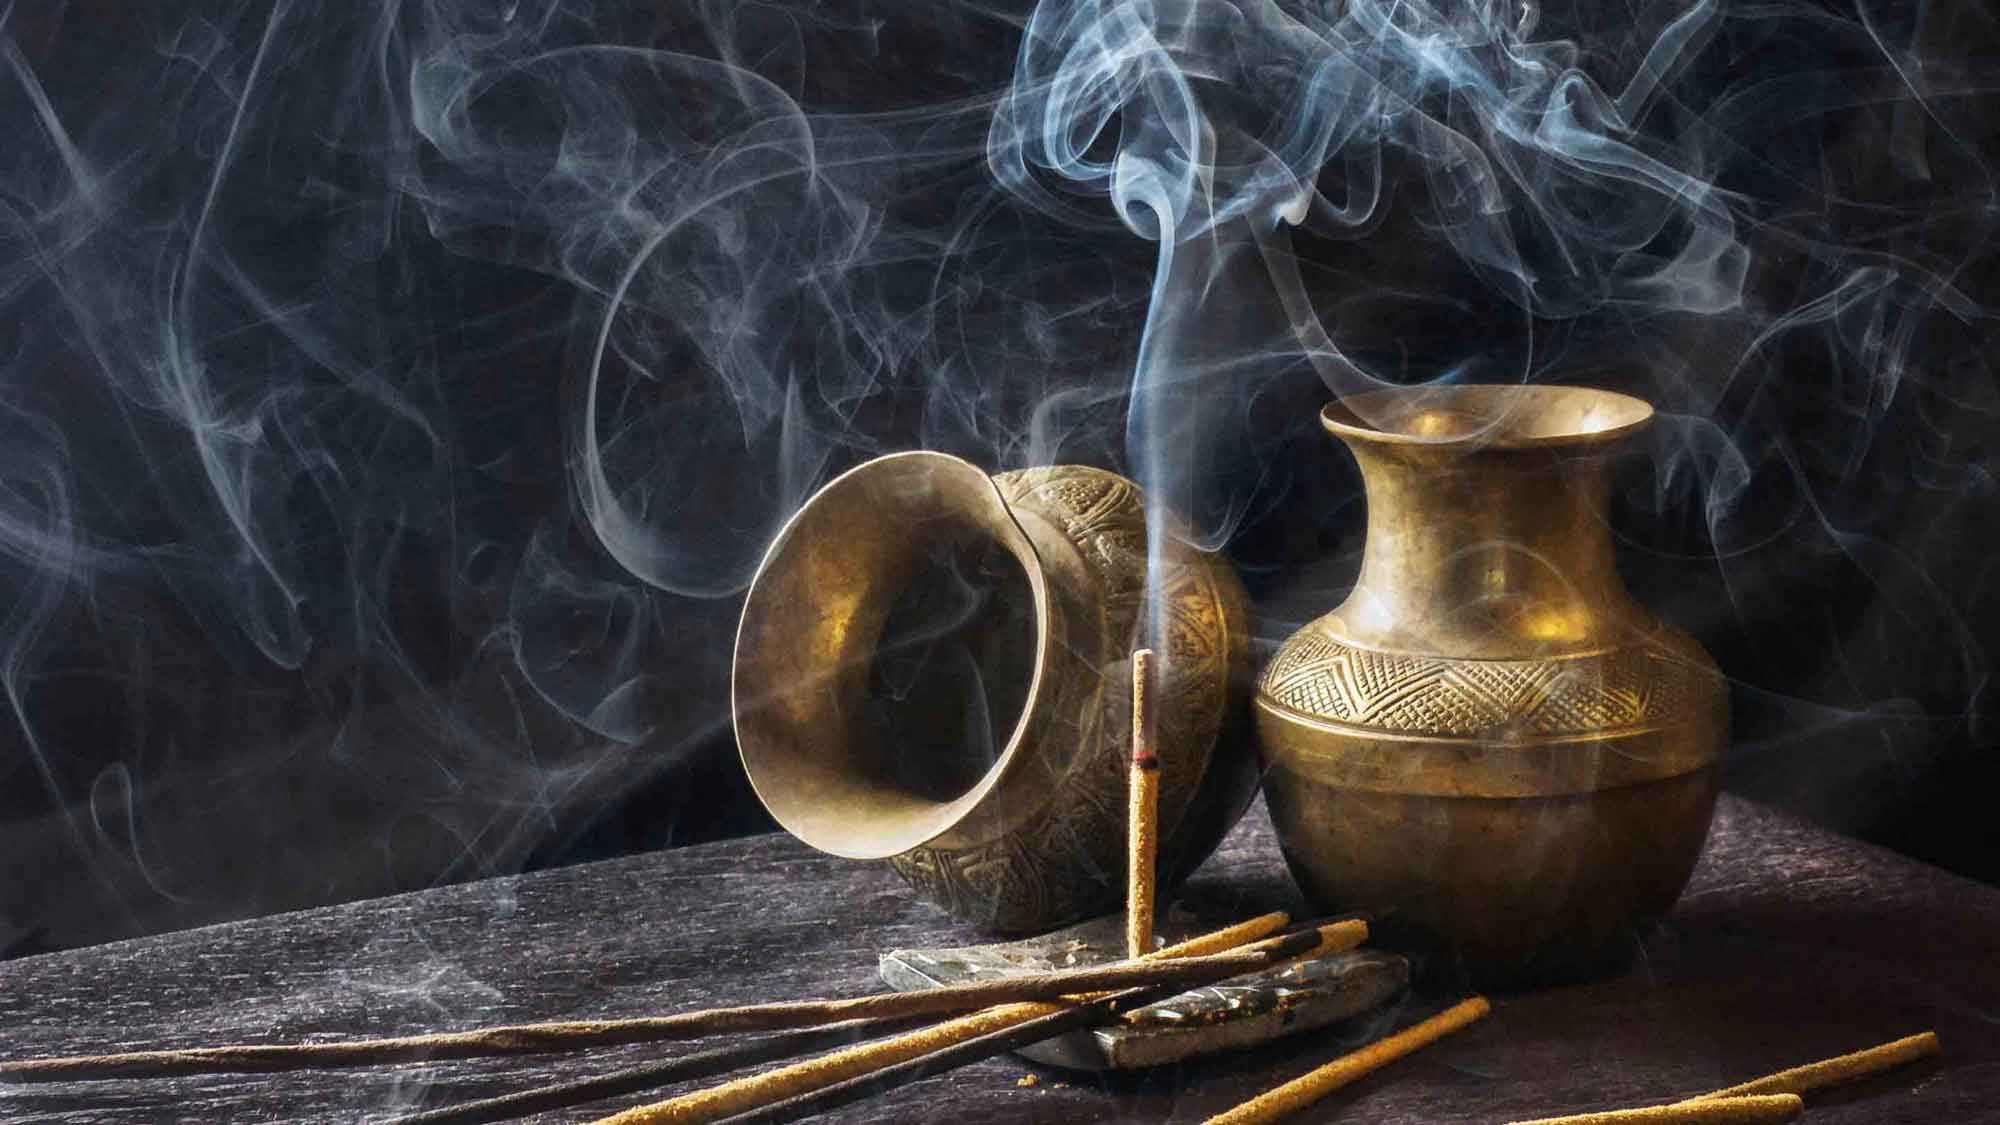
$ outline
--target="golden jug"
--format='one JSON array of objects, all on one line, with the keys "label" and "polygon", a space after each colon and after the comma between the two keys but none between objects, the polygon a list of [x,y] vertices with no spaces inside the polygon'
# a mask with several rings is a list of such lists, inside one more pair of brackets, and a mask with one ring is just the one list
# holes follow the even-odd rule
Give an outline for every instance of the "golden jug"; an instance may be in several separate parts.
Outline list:
[{"label": "golden jug", "polygon": [[[992,475],[954,456],[915,451],[876,458],[829,482],[779,532],[752,582],[739,627],[731,686],[740,756],[758,797],[781,826],[814,848],[855,859],[887,858],[918,893],[952,913],[1006,933],[1048,929],[1111,908],[1124,891],[1126,763],[1130,753],[1130,655],[1148,596],[1161,598],[1166,620],[1159,715],[1161,871],[1171,881],[1203,860],[1255,792],[1255,758],[1247,742],[1252,688],[1245,595],[1233,572],[1218,558],[1171,534],[1150,595],[1143,499],[1134,484],[1112,473],[1071,465]],[[964,646],[941,654],[932,643],[948,635]],[[938,678],[951,666],[970,670],[953,683]],[[945,608],[927,615],[911,608],[927,601]]]},{"label": "golden jug", "polygon": [[1388,940],[1446,951],[1473,977],[1504,982],[1577,976],[1618,960],[1635,930],[1662,915],[1683,889],[1707,833],[1716,791],[1714,765],[1727,739],[1727,692],[1714,664],[1691,637],[1663,622],[1631,599],[1615,570],[1607,504],[1614,455],[1652,422],[1652,407],[1630,396],[1582,388],[1458,385],[1371,392],[1325,408],[1321,421],[1357,458],[1366,494],[1367,526],[1361,573],[1346,602],[1291,636],[1262,672],[1255,715],[1267,768],[1265,791],[1287,861],[1301,887],[1324,907],[1365,911]]}]

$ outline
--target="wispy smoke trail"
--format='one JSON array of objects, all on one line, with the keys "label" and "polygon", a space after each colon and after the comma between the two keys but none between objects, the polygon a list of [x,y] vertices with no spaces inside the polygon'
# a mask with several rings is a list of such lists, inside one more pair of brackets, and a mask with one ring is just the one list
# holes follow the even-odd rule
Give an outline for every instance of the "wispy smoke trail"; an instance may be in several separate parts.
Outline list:
[{"label": "wispy smoke trail", "polygon": [[[1014,82],[995,117],[992,150],[997,178],[1028,205],[1083,225],[1111,215],[1158,248],[1148,317],[1135,361],[1126,453],[1156,500],[1195,515],[1211,545],[1231,540],[1270,490],[1269,472],[1218,471],[1218,462],[1267,461],[1244,408],[1308,364],[1334,394],[1432,379],[1588,379],[1637,390],[1675,414],[1657,458],[1658,508],[1702,511],[1719,591],[1744,624],[1766,617],[1774,550],[1836,553],[1875,580],[1871,591],[1943,629],[1966,707],[1931,714],[1936,730],[1985,722],[1985,660],[1965,615],[1916,564],[1882,569],[1871,558],[1904,554],[1825,509],[1826,494],[1850,492],[1889,417],[1934,394],[1962,409],[1954,423],[1993,426],[1991,386],[1927,348],[1958,327],[1990,339],[1992,315],[1962,288],[1961,274],[1985,267],[1995,214],[1994,180],[1962,105],[1982,90],[1937,44],[1918,43],[1926,11],[1704,2],[1641,8],[1635,27],[1514,3],[1047,0],[1027,23]],[[1807,435],[1787,432],[1804,418],[1759,418],[1728,434],[1713,428],[1736,395],[1802,401],[1813,361],[1839,372],[1836,395],[1857,397],[1830,463],[1782,453],[1775,464],[1751,465]],[[1387,278],[1354,269],[1333,289],[1305,272],[1355,255],[1338,244],[1363,239],[1419,262],[1447,248],[1457,269],[1392,267]],[[1942,255],[1905,236],[1871,246],[1870,220],[1953,226],[1956,245]],[[1865,184],[1831,161],[1830,131],[1880,127],[1880,150],[1848,154]],[[1368,309],[1398,302],[1460,314],[1441,329]],[[1990,496],[1990,470],[1958,459],[1953,480]],[[1794,503],[1756,511],[1775,491],[1796,493]],[[1902,388],[1912,368],[1924,368],[1923,389]],[[1990,31],[1990,15],[1961,17]]]},{"label": "wispy smoke trail", "polygon": [[[617,844],[709,831],[750,807],[727,752],[727,657],[736,597],[773,531],[829,475],[876,452],[926,445],[994,466],[1104,464],[1136,475],[1263,595],[1270,636],[1332,603],[1355,541],[1353,482],[1310,412],[1327,393],[1434,378],[1586,381],[1636,391],[1667,413],[1647,486],[1622,498],[1641,590],[1696,627],[1747,682],[1745,778],[1781,792],[1812,729],[1849,789],[1877,772],[1922,775],[1934,750],[1991,737],[1986,637],[1998,597],[1966,516],[1991,500],[1993,99],[1966,46],[1992,39],[1981,5],[1701,1],[1549,9],[1499,2],[884,4],[872,0],[744,5],[537,1],[0,7],[0,681],[11,721],[0,774],[0,848],[46,878],[0,880],[0,945],[45,927],[52,943],[492,872],[603,832]],[[1800,801],[1860,817],[1832,788],[1800,780]]]}]

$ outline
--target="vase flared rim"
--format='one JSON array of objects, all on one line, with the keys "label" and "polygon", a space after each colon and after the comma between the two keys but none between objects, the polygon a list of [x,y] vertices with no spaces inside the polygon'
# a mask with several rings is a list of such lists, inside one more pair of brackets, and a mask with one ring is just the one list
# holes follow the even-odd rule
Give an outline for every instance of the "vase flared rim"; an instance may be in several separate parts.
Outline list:
[{"label": "vase flared rim", "polygon": [[1459,451],[1540,449],[1609,446],[1646,429],[1655,417],[1653,407],[1641,398],[1591,387],[1514,384],[1440,384],[1389,388],[1342,397],[1322,408],[1321,421],[1327,430],[1348,443],[1448,448]]}]

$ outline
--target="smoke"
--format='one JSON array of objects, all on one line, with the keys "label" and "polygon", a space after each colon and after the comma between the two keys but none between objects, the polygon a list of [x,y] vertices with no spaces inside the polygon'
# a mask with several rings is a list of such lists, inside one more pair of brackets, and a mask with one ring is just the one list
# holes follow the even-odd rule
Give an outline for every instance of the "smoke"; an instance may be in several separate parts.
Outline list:
[{"label": "smoke", "polygon": [[[1654,530],[1696,514],[1703,524],[1634,545],[1641,590],[1706,636],[1740,677],[1738,776],[1854,827],[1896,801],[1841,790],[1931,778],[1954,745],[1990,742],[1991,700],[1981,618],[1993,615],[1956,525],[1992,499],[1995,385],[1981,353],[1994,332],[1974,278],[1989,278],[1995,204],[1988,88],[1952,44],[1991,41],[1993,14],[1977,7],[1939,16],[1923,5],[1697,4],[1551,10],[1527,3],[1070,2],[1040,4],[1027,24],[1014,81],[994,122],[995,176],[1025,204],[1080,225],[1116,221],[1157,248],[1151,300],[1133,368],[1126,456],[1160,507],[1192,513],[1205,543],[1243,550],[1261,522],[1300,518],[1287,462],[1298,454],[1256,409],[1307,368],[1335,395],[1424,381],[1585,381],[1635,392],[1662,407],[1651,489],[1626,498]],[[1291,590],[1266,591],[1266,641],[1337,600],[1338,579],[1308,570]]]},{"label": "smoke", "polygon": [[1991,106],[1967,46],[1995,37],[1987,8],[1806,0],[1637,4],[1179,2],[560,4],[436,2],[368,5],[48,5],[0,7],[0,381],[0,678],[9,710],[0,832],[16,873],[0,881],[0,942],[66,943],[499,871],[585,847],[683,840],[744,823],[751,807],[728,750],[727,661],[737,600],[774,530],[828,476],[873,454],[922,445],[998,468],[1081,461],[1129,472],[1244,571],[1273,640],[1335,601],[1358,544],[1356,483],[1312,417],[1329,392],[1436,379],[1588,382],[1642,394],[1664,411],[1654,455],[1621,499],[1627,565],[1642,596],[1700,633],[1742,683],[1740,779],[1852,823],[1880,813],[1879,776],[1933,777],[1932,759],[1991,738],[1986,642],[1996,601],[1974,514],[1994,490]]}]

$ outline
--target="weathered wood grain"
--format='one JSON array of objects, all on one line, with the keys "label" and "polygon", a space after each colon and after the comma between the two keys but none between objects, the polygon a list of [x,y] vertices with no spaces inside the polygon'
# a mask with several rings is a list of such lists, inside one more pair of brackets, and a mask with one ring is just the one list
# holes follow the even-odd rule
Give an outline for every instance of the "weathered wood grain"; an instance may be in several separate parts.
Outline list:
[{"label": "weathered wood grain", "polygon": [[[9,1057],[229,1041],[278,1041],[467,1028],[486,1023],[633,1016],[758,1000],[871,992],[880,949],[968,943],[979,935],[911,898],[887,868],[817,856],[784,836],[763,836],[0,963],[0,1054]],[[1364,1120],[1395,1125],[1506,1120],[1684,1097],[1931,1027],[1944,1039],[1943,1059],[1810,1100],[1816,1124],[2000,1121],[2000,893],[1728,798],[1692,887],[1669,920],[1646,938],[1630,971],[1594,984],[1497,998],[1490,1019],[1331,1098],[1301,1120]],[[0,1122],[377,1121],[414,1108],[626,1068],[715,1041],[543,1057],[416,1064],[371,1070],[0,1087]],[[1016,1086],[1026,1066],[993,1060],[835,1112],[827,1121],[1195,1121],[1336,1056],[1377,1028],[1346,1028],[1223,1059],[1126,1078],[1043,1072],[1034,1087]],[[1298,904],[1259,807],[1179,896],[1220,919]],[[575,1110],[531,1119],[550,1123],[591,1117]],[[644,1095],[591,1107],[605,1113]],[[1384,1016],[1403,1023],[1429,1008]]]}]

